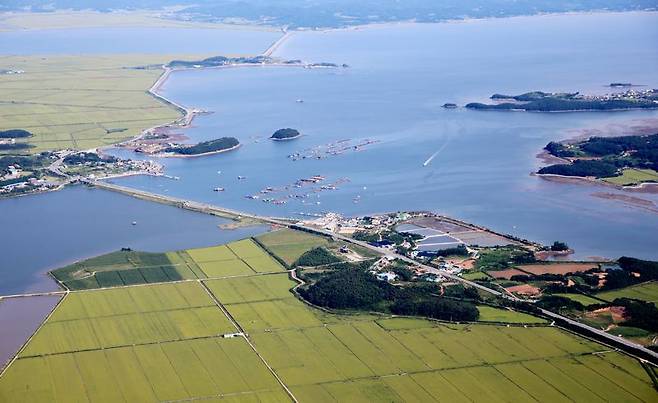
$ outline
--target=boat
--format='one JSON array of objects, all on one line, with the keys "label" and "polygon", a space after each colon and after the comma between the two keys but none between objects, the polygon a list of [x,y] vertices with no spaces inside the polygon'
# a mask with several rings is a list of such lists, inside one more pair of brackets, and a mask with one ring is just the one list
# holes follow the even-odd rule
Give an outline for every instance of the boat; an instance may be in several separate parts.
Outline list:
[{"label": "boat", "polygon": [[237,176],[238,181],[239,180],[243,180],[246,179],[246,176],[242,176],[241,175]]},{"label": "boat", "polygon": [[137,221],[132,221],[132,223],[130,223],[134,226],[137,225]]},{"label": "boat", "polygon": [[215,192],[221,192],[225,190],[223,187],[217,187],[213,189]]}]

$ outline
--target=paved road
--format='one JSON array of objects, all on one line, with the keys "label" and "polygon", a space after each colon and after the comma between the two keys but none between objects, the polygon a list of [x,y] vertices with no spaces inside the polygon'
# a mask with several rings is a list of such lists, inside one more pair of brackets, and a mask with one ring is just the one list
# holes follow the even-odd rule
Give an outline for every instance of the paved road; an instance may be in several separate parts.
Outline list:
[{"label": "paved road", "polygon": [[[452,274],[446,271],[422,264],[412,259],[389,250],[376,247],[365,242],[360,241],[326,230],[301,225],[284,218],[266,217],[198,202],[190,201],[162,195],[155,194],[145,191],[102,182],[84,179],[83,182],[90,185],[131,195],[159,202],[178,205],[183,208],[206,213],[228,216],[249,218],[272,224],[322,235],[350,244],[357,245],[390,257],[396,258],[420,267],[428,271],[501,297],[516,301],[522,301],[521,299],[501,293],[501,292]],[[641,353],[646,357],[653,358],[652,362],[658,363],[658,353],[619,337],[607,333],[599,329],[578,322],[553,312],[541,309],[543,314],[558,321],[562,321],[585,332],[587,336],[594,334],[615,344],[620,344],[627,347],[626,352],[637,354]]]}]

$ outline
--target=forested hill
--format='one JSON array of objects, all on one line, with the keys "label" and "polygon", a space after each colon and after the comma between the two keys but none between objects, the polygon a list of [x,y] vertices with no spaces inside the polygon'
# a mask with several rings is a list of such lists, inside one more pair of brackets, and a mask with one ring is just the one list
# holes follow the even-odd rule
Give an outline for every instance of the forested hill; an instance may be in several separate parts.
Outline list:
[{"label": "forested hill", "polygon": [[568,176],[595,177],[599,178],[616,176],[624,168],[646,169],[656,171],[658,170],[658,133],[653,135],[610,137],[592,137],[584,141],[572,144],[567,144],[551,142],[545,148],[551,155],[573,161],[569,164],[557,164],[542,168],[538,173],[543,174],[556,174]]}]

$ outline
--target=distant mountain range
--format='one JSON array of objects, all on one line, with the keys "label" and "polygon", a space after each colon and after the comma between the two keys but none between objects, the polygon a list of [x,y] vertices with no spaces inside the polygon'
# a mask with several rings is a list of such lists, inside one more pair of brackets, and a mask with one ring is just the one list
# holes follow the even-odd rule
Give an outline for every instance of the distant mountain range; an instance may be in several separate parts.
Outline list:
[{"label": "distant mountain range", "polygon": [[27,10],[45,12],[62,9],[109,11],[146,9],[161,10],[166,7],[177,7],[168,12],[172,18],[177,19],[213,22],[247,22],[265,25],[286,26],[293,28],[306,27],[336,27],[381,22],[413,20],[424,22],[433,22],[452,19],[499,17],[545,13],[578,12],[600,10],[617,11],[640,10],[657,10],[658,6],[655,0],[477,0],[404,0],[264,0],[3,0],[0,4],[0,11],[12,11]]}]

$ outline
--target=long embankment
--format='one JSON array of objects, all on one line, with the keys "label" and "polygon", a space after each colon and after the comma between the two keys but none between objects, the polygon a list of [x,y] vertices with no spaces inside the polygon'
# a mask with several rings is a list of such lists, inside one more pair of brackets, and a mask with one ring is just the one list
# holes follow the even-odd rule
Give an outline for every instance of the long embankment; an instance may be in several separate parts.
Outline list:
[{"label": "long embankment", "polygon": [[[385,249],[375,247],[367,243],[325,230],[296,223],[286,218],[266,217],[211,205],[172,197],[98,181],[83,180],[83,183],[100,188],[123,193],[135,197],[152,201],[176,206],[198,212],[234,219],[248,218],[257,221],[307,232],[327,237],[347,243],[360,246],[394,258],[399,259],[450,279],[471,286],[491,294],[516,301],[522,301],[515,297],[506,296],[496,290],[452,274],[440,269],[422,264],[412,259]],[[627,340],[607,333],[550,311],[541,310],[542,314],[553,319],[558,326],[572,332],[597,341],[625,352],[633,356],[650,362],[658,366],[658,353]]]},{"label": "long embankment", "polygon": [[292,36],[293,32],[291,31],[284,31],[284,35],[282,36],[270,45],[262,54],[262,56],[264,56],[271,57],[274,52],[287,40]]}]

